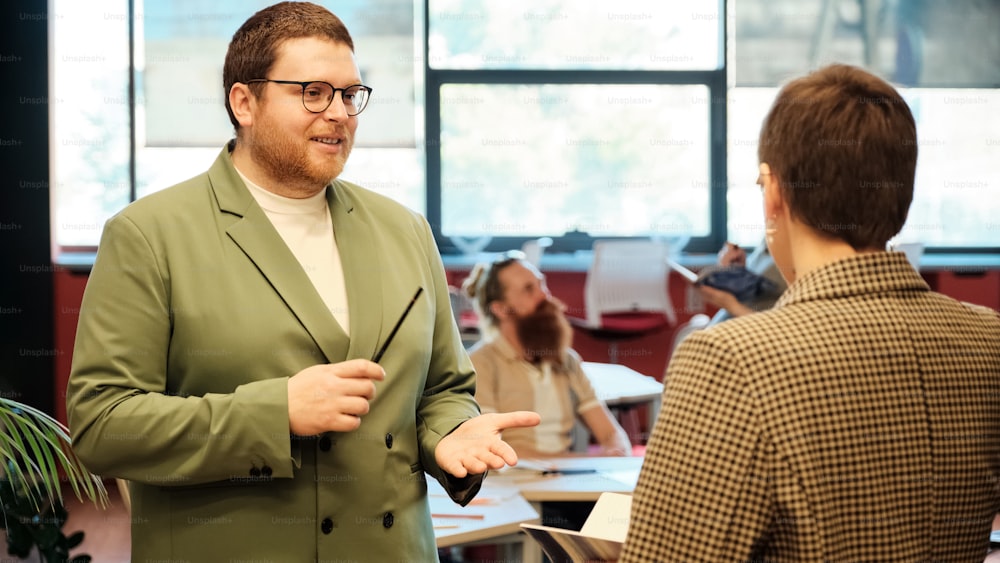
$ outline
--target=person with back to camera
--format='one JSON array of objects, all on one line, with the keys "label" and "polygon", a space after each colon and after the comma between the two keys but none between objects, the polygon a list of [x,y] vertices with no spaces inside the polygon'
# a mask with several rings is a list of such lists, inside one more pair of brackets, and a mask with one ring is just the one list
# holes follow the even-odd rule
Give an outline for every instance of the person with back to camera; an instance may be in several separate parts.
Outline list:
[{"label": "person with back to camera", "polygon": [[886,243],[903,227],[912,198],[918,146],[913,116],[899,93],[883,80],[852,66],[833,64],[784,85],[763,122],[758,151],[767,245],[789,287],[772,309],[692,333],[680,346],[669,365],[663,401],[634,493],[628,534],[620,561],[981,561],[987,553],[991,522],[1000,504],[1000,313],[933,293],[902,253],[885,251]]},{"label": "person with back to camera", "polygon": [[362,82],[350,34],[336,15],[313,3],[283,2],[257,12],[232,36],[223,71],[226,107],[237,134],[206,173],[136,201],[107,222],[84,296],[67,395],[67,407],[74,449],[92,471],[131,482],[132,561],[437,561],[425,473],[438,480],[455,502],[466,504],[477,494],[486,471],[517,462],[516,452],[499,438],[503,429],[538,423],[537,413],[480,414],[474,399],[475,375],[453,320],[443,266],[426,220],[397,203],[339,178],[370,90]]},{"label": "person with back to camera", "polygon": [[477,373],[476,398],[484,412],[495,412],[529,410],[541,414],[541,423],[533,428],[514,428],[504,431],[503,438],[523,457],[564,455],[571,451],[573,426],[577,419],[584,423],[599,444],[601,456],[626,456],[632,453],[628,436],[595,392],[581,366],[581,359],[571,347],[572,329],[563,312],[563,306],[548,293],[542,273],[517,254],[505,256],[491,263],[478,263],[462,286],[475,305],[484,337],[469,353]]}]

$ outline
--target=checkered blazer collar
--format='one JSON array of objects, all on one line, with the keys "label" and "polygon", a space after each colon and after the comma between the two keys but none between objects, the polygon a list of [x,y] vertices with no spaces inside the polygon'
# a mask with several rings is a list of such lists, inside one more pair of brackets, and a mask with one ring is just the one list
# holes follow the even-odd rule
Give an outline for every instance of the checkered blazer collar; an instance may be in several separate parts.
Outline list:
[{"label": "checkered blazer collar", "polygon": [[877,252],[856,255],[830,263],[810,272],[793,283],[777,302],[775,307],[816,300],[842,298],[875,293],[910,291],[929,291],[930,287],[912,267],[903,252]]}]

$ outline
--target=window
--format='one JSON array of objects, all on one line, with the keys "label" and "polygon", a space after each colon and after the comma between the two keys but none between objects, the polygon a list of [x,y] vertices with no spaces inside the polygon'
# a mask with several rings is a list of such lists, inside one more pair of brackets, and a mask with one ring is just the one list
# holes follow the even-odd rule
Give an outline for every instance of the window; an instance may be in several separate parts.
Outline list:
[{"label": "window", "polygon": [[[133,0],[111,0],[83,3],[72,0],[50,1],[51,73],[51,138],[54,232],[56,246],[65,250],[96,248],[105,220],[133,200],[204,172],[234,133],[225,110],[221,79],[223,62],[230,37],[249,15],[273,2],[266,0],[224,0],[208,3],[192,0]],[[425,199],[422,127],[422,63],[412,55],[423,44],[417,33],[423,28],[421,7],[410,0],[340,0],[327,3],[352,31],[364,81],[375,86],[375,96],[361,119],[354,150],[342,177],[389,196],[423,213]]]},{"label": "window", "polygon": [[728,193],[728,237],[741,244],[755,245],[763,238],[759,192],[753,184],[757,168],[756,148],[760,124],[781,83],[827,62],[841,62],[862,66],[895,84],[909,105],[917,123],[918,160],[914,197],[907,222],[896,241],[972,250],[997,247],[1000,211],[1000,166],[1000,62],[1000,2],[905,0],[877,2],[869,0],[732,0],[735,39],[730,43],[731,85],[729,90],[728,157],[730,183]]},{"label": "window", "polygon": [[722,59],[722,10],[718,2],[681,3],[634,0],[585,7],[572,0],[491,2],[487,0],[429,0],[427,55],[428,140],[428,165],[429,191],[428,217],[439,233],[443,249],[463,248],[466,240],[479,238],[490,249],[506,249],[532,237],[552,236],[555,250],[588,249],[594,239],[610,237],[692,235],[707,242],[722,226],[721,215],[713,213],[712,198],[724,195],[712,185],[724,185],[724,153],[713,150],[712,130],[724,130],[724,106],[710,101],[724,98],[725,71]]},{"label": "window", "polygon": [[[552,236],[554,252],[589,248],[595,238],[692,235],[688,251],[714,251],[726,238],[751,247],[762,239],[760,193],[754,187],[757,137],[761,121],[781,83],[825,62],[838,61],[865,66],[900,86],[918,121],[919,156],[915,200],[899,241],[917,240],[937,249],[996,250],[1000,199],[992,196],[1000,185],[1000,37],[1000,3],[962,0],[945,3],[926,0],[749,0],[678,2],[627,0],[599,4],[565,0],[340,0],[325,2],[352,29],[364,78],[376,91],[359,124],[357,144],[342,177],[385,194],[428,216],[444,253],[487,243],[490,251],[517,247],[527,238]],[[49,21],[53,236],[57,250],[94,249],[106,219],[132,200],[205,171],[232,133],[219,88],[224,51],[233,32],[249,15],[272,0],[201,2],[194,0],[103,0],[87,3],[51,0]]]}]

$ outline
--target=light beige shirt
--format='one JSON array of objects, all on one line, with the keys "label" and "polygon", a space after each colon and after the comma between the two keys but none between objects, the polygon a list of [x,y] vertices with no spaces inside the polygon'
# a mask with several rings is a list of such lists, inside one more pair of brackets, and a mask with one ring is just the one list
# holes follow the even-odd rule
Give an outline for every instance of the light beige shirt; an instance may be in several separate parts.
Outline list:
[{"label": "light beige shirt", "polygon": [[566,368],[558,369],[545,362],[539,366],[523,360],[504,337],[497,335],[494,339],[479,344],[469,352],[477,373],[476,398],[483,412],[507,412],[519,410],[530,410],[541,414],[541,424],[532,428],[517,428],[504,431],[503,438],[518,452],[530,450],[537,453],[559,454],[568,452],[572,445],[572,429],[578,414],[600,404],[592,385],[582,369],[578,355],[571,351]]},{"label": "light beige shirt", "polygon": [[325,190],[309,198],[297,199],[280,196],[257,185],[240,173],[250,192],[301,265],[329,310],[345,333],[350,335],[348,305],[342,265],[336,241]]}]

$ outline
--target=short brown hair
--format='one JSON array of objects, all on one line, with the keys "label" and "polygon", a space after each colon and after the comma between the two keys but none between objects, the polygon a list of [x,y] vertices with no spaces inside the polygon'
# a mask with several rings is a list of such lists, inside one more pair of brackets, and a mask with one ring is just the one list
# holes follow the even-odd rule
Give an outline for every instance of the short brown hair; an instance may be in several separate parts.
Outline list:
[{"label": "short brown hair", "polygon": [[909,108],[897,91],[885,81],[857,67],[838,64],[825,67],[793,81],[782,88],[763,122],[758,147],[759,160],[768,164],[794,217],[813,228],[845,241],[855,249],[882,248],[904,225],[912,199],[917,153],[916,126]]},{"label": "short brown hair", "polygon": [[471,299],[479,316],[481,326],[490,327],[496,326],[498,319],[490,307],[493,302],[502,300],[505,289],[499,279],[499,273],[513,264],[518,263],[540,275],[535,267],[525,260],[524,252],[515,250],[505,253],[492,262],[485,262],[476,264],[461,286],[467,297]]},{"label": "short brown hair", "polygon": [[[282,2],[260,10],[246,21],[235,33],[228,47],[223,70],[223,81],[225,105],[233,126],[238,130],[239,126],[229,102],[229,93],[234,83],[244,83],[253,79],[265,78],[275,61],[279,45],[287,39],[319,37],[345,44],[354,52],[354,45],[350,34],[343,22],[335,15],[325,8],[309,2]],[[250,85],[255,95],[259,96],[262,86],[257,83]]]}]

